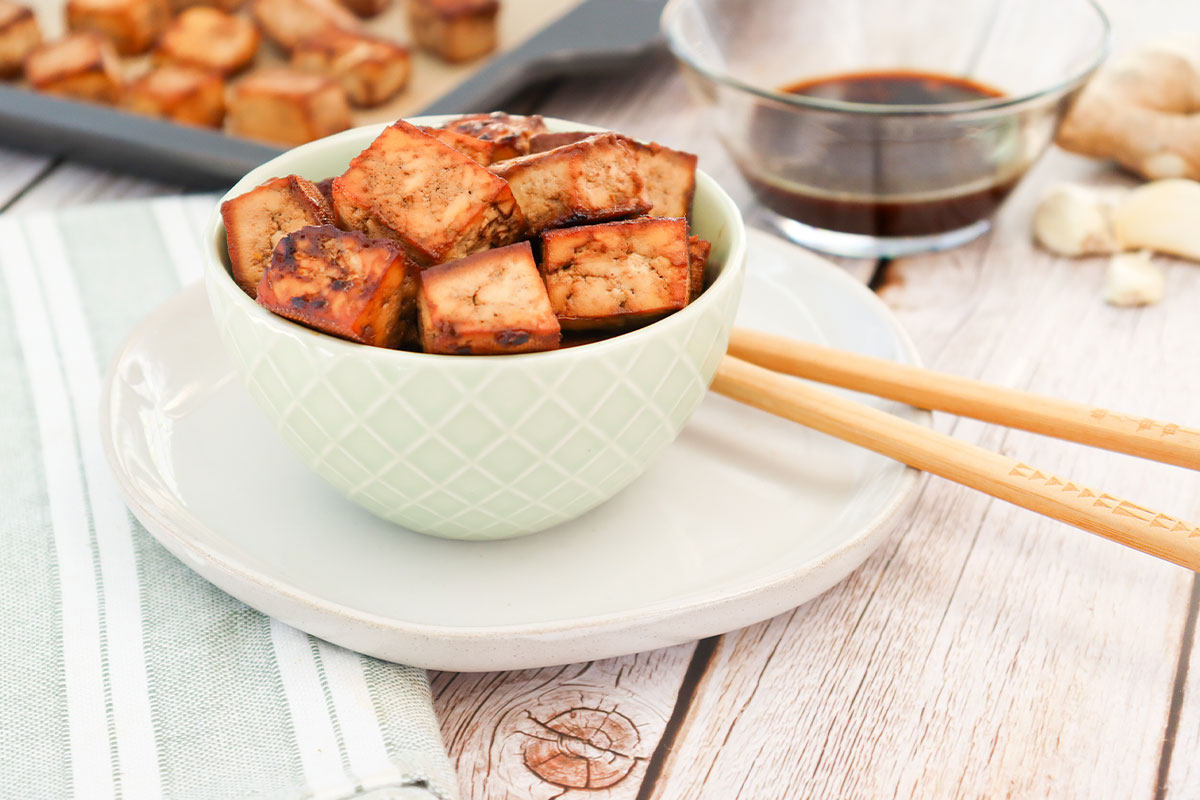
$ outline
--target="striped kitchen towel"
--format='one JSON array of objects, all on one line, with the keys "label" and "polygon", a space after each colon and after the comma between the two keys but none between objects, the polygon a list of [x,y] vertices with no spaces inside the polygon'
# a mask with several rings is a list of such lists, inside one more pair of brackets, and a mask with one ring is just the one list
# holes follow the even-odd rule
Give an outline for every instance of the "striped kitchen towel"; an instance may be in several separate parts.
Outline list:
[{"label": "striped kitchen towel", "polygon": [[98,423],[101,378],[109,358],[140,318],[187,283],[200,278],[200,234],[216,199],[209,196],[118,203],[22,217],[0,216],[0,555],[0,797],[24,800],[67,797],[94,799],[347,798],[449,800],[458,793],[438,730],[425,672],[352,653],[269,619],[210,585],[164,550],[123,506],[101,453]]}]

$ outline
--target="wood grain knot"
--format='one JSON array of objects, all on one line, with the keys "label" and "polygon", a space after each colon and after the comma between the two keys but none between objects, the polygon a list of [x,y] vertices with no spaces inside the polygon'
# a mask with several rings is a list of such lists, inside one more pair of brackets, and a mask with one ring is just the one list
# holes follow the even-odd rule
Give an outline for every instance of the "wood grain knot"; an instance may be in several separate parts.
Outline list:
[{"label": "wood grain knot", "polygon": [[626,716],[614,710],[606,711],[595,708],[571,708],[544,722],[535,720],[541,730],[537,733],[529,733],[523,748],[524,764],[543,780],[562,787],[593,790],[611,787],[626,777],[634,767],[641,738],[636,725]]}]

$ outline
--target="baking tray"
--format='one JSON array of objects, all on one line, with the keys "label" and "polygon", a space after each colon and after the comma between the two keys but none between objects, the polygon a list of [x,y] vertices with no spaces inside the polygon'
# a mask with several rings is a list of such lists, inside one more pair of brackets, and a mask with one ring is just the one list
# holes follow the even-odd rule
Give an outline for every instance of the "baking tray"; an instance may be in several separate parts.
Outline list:
[{"label": "baking tray", "polygon": [[[61,157],[194,188],[216,188],[229,185],[253,168],[281,152],[283,148],[203,128],[181,125],[104,106],[66,100],[12,86],[0,86],[0,144]],[[557,11],[561,14],[525,40],[505,50],[505,30],[501,29],[502,52],[455,74],[450,67],[436,76],[444,92],[435,98],[423,93],[404,96],[382,108],[356,112],[356,125],[425,113],[465,113],[501,107],[506,99],[532,83],[565,76],[621,71],[659,45],[658,20],[666,0],[536,0],[543,18]],[[506,0],[501,14],[516,12],[517,3]],[[419,63],[414,66],[413,87],[420,81]],[[53,26],[45,26],[50,36],[58,32]]]}]

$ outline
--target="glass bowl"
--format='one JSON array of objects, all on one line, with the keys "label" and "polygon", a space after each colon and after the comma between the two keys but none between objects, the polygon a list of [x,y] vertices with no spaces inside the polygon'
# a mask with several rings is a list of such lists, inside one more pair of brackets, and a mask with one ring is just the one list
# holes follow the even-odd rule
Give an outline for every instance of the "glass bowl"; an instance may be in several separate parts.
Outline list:
[{"label": "glass bowl", "polygon": [[[1046,148],[1075,95],[1108,52],[1109,23],[1094,0],[838,0],[832,3],[813,0],[670,0],[661,21],[669,46],[712,111],[710,121],[777,228],[795,242],[827,253],[857,257],[891,257],[959,246],[989,229],[989,218]],[[851,75],[873,77],[893,87],[945,89],[952,85],[968,91],[941,91],[917,101],[893,91],[867,98],[827,79]]]}]

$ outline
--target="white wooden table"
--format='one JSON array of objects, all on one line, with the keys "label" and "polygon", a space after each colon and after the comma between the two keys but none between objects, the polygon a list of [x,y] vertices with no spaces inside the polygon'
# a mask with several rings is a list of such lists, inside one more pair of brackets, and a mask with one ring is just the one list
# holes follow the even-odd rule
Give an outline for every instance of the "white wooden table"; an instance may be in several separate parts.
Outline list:
[{"label": "white wooden table", "polygon": [[[515,673],[434,675],[434,688],[443,730],[467,798],[639,799],[1052,797],[1191,800],[1200,797],[1200,648],[1195,647],[1200,584],[1191,573],[936,479],[923,479],[916,504],[897,524],[887,543],[845,582],[813,602],[761,624],[701,642],[605,661]],[[1167,299],[1145,310],[1113,309],[1100,300],[1104,259],[1058,260],[1030,245],[1029,222],[1033,202],[1047,182],[1067,178],[1112,185],[1131,182],[1106,166],[1051,151],[1003,209],[992,234],[955,252],[885,263],[844,261],[843,267],[878,290],[907,327],[928,365],[967,376],[1193,425],[1200,424],[1200,266],[1170,262]],[[672,64],[664,58],[631,75],[542,87],[513,108],[590,122],[700,153],[702,164],[756,218],[749,191],[703,123]],[[1195,473],[936,414],[936,428],[1185,518],[1200,519],[1200,477]],[[0,150],[0,210],[11,213],[100,200],[174,192],[179,189],[40,157]],[[513,740],[522,720],[546,720],[572,708],[592,716],[616,710],[631,722],[628,740],[604,749],[565,735],[555,745],[569,757],[538,764]],[[1152,35],[1200,28],[1200,5],[1188,0],[1108,0],[1118,50]],[[567,765],[575,756],[591,760],[592,786],[583,788]]]}]

